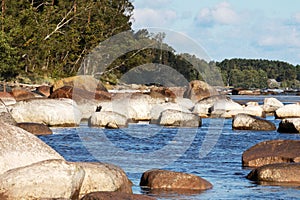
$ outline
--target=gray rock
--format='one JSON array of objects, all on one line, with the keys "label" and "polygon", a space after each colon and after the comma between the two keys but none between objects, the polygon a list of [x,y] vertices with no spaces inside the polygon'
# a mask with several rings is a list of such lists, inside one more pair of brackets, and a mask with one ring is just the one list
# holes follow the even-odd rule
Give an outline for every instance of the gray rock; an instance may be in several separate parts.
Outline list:
[{"label": "gray rock", "polygon": [[283,133],[300,133],[300,118],[286,118],[288,119],[284,119],[279,123],[278,132]]},{"label": "gray rock", "polygon": [[164,126],[170,126],[189,127],[200,127],[201,125],[201,118],[197,115],[190,112],[190,113],[178,111],[179,110],[173,110],[169,109],[162,112],[158,120],[158,124]]},{"label": "gray rock", "polygon": [[50,159],[59,159],[63,160],[65,159],[50,147],[32,134],[20,128],[13,126],[0,122],[0,156],[1,160],[0,165],[0,174],[1,174],[8,170],[32,164],[38,162]]},{"label": "gray rock", "polygon": [[89,126],[93,126],[106,127],[108,123],[109,124],[114,124],[118,126],[119,127],[125,127],[129,124],[128,123],[127,117],[118,113],[110,111],[102,111],[100,112],[94,112],[92,116],[90,117],[89,122]]},{"label": "gray rock", "polygon": [[273,123],[261,118],[246,114],[239,114],[234,117],[232,124],[233,129],[238,130],[250,130],[265,131],[269,131],[276,130],[276,127]]}]

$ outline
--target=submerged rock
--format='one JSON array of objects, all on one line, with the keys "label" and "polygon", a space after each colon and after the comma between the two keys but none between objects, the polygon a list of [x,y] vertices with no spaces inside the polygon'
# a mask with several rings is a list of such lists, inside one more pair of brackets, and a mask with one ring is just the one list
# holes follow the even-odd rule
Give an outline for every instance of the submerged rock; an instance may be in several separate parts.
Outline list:
[{"label": "submerged rock", "polygon": [[296,185],[300,186],[300,163],[277,163],[275,164],[271,164],[263,166],[262,166],[251,171],[247,176],[248,179],[255,181],[262,182],[277,183],[278,185],[283,184]]},{"label": "submerged rock", "polygon": [[257,144],[253,146],[244,152],[242,156],[242,162],[243,166],[248,167],[258,167],[269,164],[278,163],[283,163],[300,162],[300,140],[271,140],[269,141],[265,141]]},{"label": "submerged rock", "polygon": [[232,124],[233,129],[238,130],[250,130],[265,131],[269,131],[276,130],[276,127],[273,123],[261,118],[246,114],[239,114],[234,117]]},{"label": "submerged rock", "polygon": [[156,198],[139,194],[131,194],[119,192],[106,192],[100,191],[102,192],[94,192],[86,195],[80,200],[123,200],[121,199],[126,200],[155,200]]},{"label": "submerged rock", "polygon": [[151,170],[144,172],[141,178],[140,185],[141,186],[149,187],[151,189],[156,189],[177,190],[205,190],[210,189],[213,187],[211,183],[204,179],[195,175],[184,173],[165,170],[153,169],[155,170]]}]

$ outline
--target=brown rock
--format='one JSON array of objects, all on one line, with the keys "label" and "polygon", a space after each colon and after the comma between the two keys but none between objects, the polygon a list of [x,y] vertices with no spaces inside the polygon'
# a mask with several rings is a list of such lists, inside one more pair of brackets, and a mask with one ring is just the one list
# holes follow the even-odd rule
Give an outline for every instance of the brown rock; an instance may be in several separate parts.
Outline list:
[{"label": "brown rock", "polygon": [[35,94],[32,92],[25,89],[17,88],[15,88],[12,90],[12,94],[16,100],[17,101],[21,101],[29,99],[31,99],[35,98]]},{"label": "brown rock", "polygon": [[42,85],[44,86],[40,86],[36,88],[36,91],[40,94],[41,94],[46,97],[49,97],[51,92],[51,87],[46,85]]},{"label": "brown rock", "polygon": [[237,114],[234,118],[232,124],[233,129],[238,130],[250,130],[265,131],[269,131],[276,130],[276,125],[271,122],[266,120],[259,117],[254,116],[246,114]]},{"label": "brown rock", "polygon": [[141,178],[140,185],[141,186],[145,186],[150,188],[151,189],[161,189],[182,190],[203,190],[210,189],[212,188],[212,184],[200,177],[190,174],[178,172],[169,171],[165,170],[150,170],[145,172],[144,172]]},{"label": "brown rock", "polygon": [[294,185],[292,184],[299,185],[300,183],[300,163],[277,163],[275,164],[271,164],[259,167],[259,168],[253,170],[248,174],[247,178],[254,181],[263,182],[275,182],[281,184],[279,183]]},{"label": "brown rock", "polygon": [[101,82],[93,77],[94,76],[86,75],[78,75],[80,76],[75,76],[62,79],[56,82],[53,86],[53,91],[65,86],[69,86],[80,89],[92,92],[93,93],[96,91],[103,91],[107,92],[107,90]]},{"label": "brown rock", "polygon": [[192,101],[197,102],[205,98],[215,95],[219,95],[218,91],[214,88],[206,83],[202,81],[196,80],[192,81],[191,80],[188,90],[185,92],[184,97],[186,98],[190,98]]},{"label": "brown rock", "polygon": [[269,164],[278,163],[282,163],[299,162],[300,160],[300,140],[272,140],[268,141],[265,141],[255,145],[250,148],[243,153],[242,158],[242,162],[243,166],[248,167],[258,167]]},{"label": "brown rock", "polygon": [[16,125],[21,128],[35,135],[48,135],[52,134],[52,130],[47,126],[43,124],[39,123],[35,123],[26,122],[22,123],[17,123]]},{"label": "brown rock", "polygon": [[122,200],[120,199],[127,200],[155,200],[155,198],[143,195],[137,194],[130,194],[119,192],[94,192],[89,194],[88,194],[84,196],[81,200]]},{"label": "brown rock", "polygon": [[1,100],[3,104],[7,106],[7,105],[11,105],[16,103],[16,99],[12,96],[13,95],[7,92],[0,92],[0,100]]},{"label": "brown rock", "polygon": [[162,98],[166,100],[167,101],[169,101],[174,102],[174,101],[176,97],[176,96],[173,91],[172,92],[169,88],[161,87],[154,87],[152,88],[151,88],[150,92],[150,96],[153,98]]},{"label": "brown rock", "polygon": [[58,98],[67,98],[72,99],[76,101],[80,101],[84,99],[88,99],[89,100],[93,99],[98,100],[110,100],[111,98],[111,97],[110,93],[103,91],[98,91],[92,92],[85,90],[77,88],[74,89],[72,86],[63,86],[63,87],[56,90],[48,97],[53,99]]}]

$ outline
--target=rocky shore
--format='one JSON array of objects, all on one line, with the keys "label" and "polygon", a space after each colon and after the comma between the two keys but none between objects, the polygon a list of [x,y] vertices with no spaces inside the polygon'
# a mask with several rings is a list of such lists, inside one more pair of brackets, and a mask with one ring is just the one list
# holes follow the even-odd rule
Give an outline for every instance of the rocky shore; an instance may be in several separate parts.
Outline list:
[{"label": "rocky shore", "polygon": [[[0,167],[0,199],[114,199],[110,197],[121,199],[154,199],[151,197],[132,194],[131,183],[122,169],[115,165],[104,163],[79,163],[69,162],[34,135],[51,134],[51,127],[78,127],[82,121],[87,121],[89,126],[115,129],[127,127],[129,123],[147,122],[167,127],[201,127],[203,118],[227,118],[232,119],[232,128],[240,130],[252,130],[261,131],[276,130],[276,126],[264,118],[268,115],[273,115],[278,119],[282,120],[277,130],[281,133],[300,133],[300,103],[286,105],[274,98],[265,98],[263,105],[253,102],[243,104],[233,101],[230,97],[220,93],[213,87],[201,81],[192,81],[188,88],[129,85],[125,85],[108,90],[102,83],[90,76],[77,76],[61,80],[52,86],[18,87],[7,89],[0,93],[0,154],[1,158]],[[244,152],[242,160],[242,166],[254,168],[247,178],[254,181],[296,184],[300,184],[299,178],[300,146],[299,141],[288,140],[284,141],[266,141],[255,146]],[[186,191],[200,191],[212,188],[214,184],[194,175],[170,171],[149,169],[141,178],[141,187],[147,187],[152,190],[156,189]]]}]

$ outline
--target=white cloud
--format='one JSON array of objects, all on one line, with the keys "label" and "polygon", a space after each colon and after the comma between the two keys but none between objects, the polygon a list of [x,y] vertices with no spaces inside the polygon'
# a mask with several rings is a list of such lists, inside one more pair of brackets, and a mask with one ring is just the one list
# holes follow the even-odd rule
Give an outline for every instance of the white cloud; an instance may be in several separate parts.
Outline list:
[{"label": "white cloud", "polygon": [[133,19],[134,17],[134,26],[137,27],[145,27],[149,26],[156,27],[168,26],[172,24],[176,19],[177,18],[177,14],[175,11],[171,10],[159,10],[147,8],[142,8],[144,9],[136,9],[134,12]]},{"label": "white cloud", "polygon": [[134,4],[138,6],[140,8],[162,8],[171,4],[172,2],[172,0],[135,0]]},{"label": "white cloud", "polygon": [[298,24],[300,24],[300,13],[296,13],[295,15],[294,13],[293,20],[293,21],[297,23]]},{"label": "white cloud", "polygon": [[197,22],[204,25],[212,25],[216,24],[227,25],[237,24],[238,23],[240,18],[238,14],[234,11],[230,4],[226,2],[225,2],[218,4],[212,8],[204,8],[201,10],[196,18]]}]

